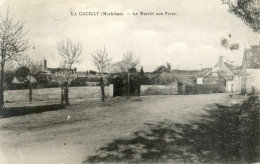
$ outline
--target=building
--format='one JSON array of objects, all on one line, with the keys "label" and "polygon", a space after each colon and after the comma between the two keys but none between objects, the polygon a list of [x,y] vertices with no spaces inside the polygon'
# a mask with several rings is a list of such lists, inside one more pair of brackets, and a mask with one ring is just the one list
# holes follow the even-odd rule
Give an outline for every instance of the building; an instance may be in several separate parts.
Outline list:
[{"label": "building", "polygon": [[31,82],[33,84],[37,82],[37,80],[32,76],[27,75],[29,76],[25,77],[14,77],[14,78],[11,83],[16,84],[25,84]]},{"label": "building", "polygon": [[47,61],[45,58],[43,61],[43,64],[41,72],[42,72],[48,75],[48,76],[52,82],[56,82],[60,84],[66,82],[68,79],[69,84],[76,78],[75,71],[76,73],[76,68],[72,69],[64,68],[48,68],[47,65]]},{"label": "building", "polygon": [[245,49],[244,51],[244,55],[242,65],[242,76],[241,93],[245,94],[246,93],[259,92],[260,90],[260,44],[258,45],[251,45],[249,49]]},{"label": "building", "polygon": [[241,66],[238,66],[233,62],[224,61],[224,57],[223,56],[219,56],[219,60],[213,68],[208,72],[206,74],[203,78],[204,84],[211,85],[219,85],[220,87],[223,86],[225,87],[225,92],[240,92],[241,88]]}]

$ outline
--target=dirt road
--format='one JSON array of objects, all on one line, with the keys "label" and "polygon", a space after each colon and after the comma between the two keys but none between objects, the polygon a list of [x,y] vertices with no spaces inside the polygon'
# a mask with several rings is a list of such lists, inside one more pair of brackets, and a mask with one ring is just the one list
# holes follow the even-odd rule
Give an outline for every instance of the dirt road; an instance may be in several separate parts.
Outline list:
[{"label": "dirt road", "polygon": [[53,163],[74,164],[82,163],[88,156],[93,154],[103,145],[117,138],[130,136],[135,131],[145,128],[144,123],[152,123],[161,121],[165,119],[172,120],[177,123],[186,123],[190,121],[198,119],[201,114],[205,113],[204,109],[212,108],[211,104],[218,103],[222,103],[226,104],[231,103],[241,102],[242,99],[230,99],[228,94],[214,94],[210,95],[193,95],[183,96],[179,95],[171,96],[158,96],[138,97],[129,99],[121,98],[115,98],[104,103],[92,101],[87,101],[73,105],[64,110],[54,111],[15,117],[10,118],[0,119],[0,164],[9,164],[38,164]]}]

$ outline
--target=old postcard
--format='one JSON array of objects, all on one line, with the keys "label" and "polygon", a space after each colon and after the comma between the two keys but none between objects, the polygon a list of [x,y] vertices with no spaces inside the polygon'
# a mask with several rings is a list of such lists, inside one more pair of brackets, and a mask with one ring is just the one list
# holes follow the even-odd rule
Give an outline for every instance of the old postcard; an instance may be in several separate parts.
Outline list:
[{"label": "old postcard", "polygon": [[0,152],[0,164],[70,164],[93,163],[218,163],[260,163],[260,158],[260,104],[259,100],[260,86],[260,0],[98,0],[0,0]]}]

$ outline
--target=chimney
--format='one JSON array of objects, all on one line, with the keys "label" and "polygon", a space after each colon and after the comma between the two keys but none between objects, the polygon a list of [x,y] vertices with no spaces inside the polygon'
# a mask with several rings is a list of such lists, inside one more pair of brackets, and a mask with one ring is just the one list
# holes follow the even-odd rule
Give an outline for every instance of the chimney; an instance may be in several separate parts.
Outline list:
[{"label": "chimney", "polygon": [[223,63],[224,61],[224,57],[223,56],[219,56],[219,63]]},{"label": "chimney", "polygon": [[45,58],[43,61],[43,65],[44,69],[47,69],[47,60]]}]

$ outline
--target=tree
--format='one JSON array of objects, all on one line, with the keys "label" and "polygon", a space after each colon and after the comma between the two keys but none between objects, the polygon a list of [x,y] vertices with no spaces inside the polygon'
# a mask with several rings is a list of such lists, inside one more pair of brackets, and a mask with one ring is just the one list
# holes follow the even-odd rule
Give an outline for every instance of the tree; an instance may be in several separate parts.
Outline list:
[{"label": "tree", "polygon": [[102,96],[101,99],[103,102],[105,99],[104,84],[103,73],[109,69],[111,64],[112,59],[108,57],[108,52],[107,52],[105,47],[102,49],[97,49],[92,53],[93,63],[94,65],[97,69],[100,76],[100,82]]},{"label": "tree", "polygon": [[171,70],[171,64],[167,62],[166,65],[165,67],[165,65],[157,66],[153,72],[154,73],[170,72]]},{"label": "tree", "polygon": [[136,67],[139,65],[140,61],[140,58],[135,56],[133,51],[127,51],[124,55],[122,60],[114,65],[115,67],[114,69],[121,72],[126,73],[127,73],[127,91],[129,97],[130,81],[130,71],[135,69],[136,71]]},{"label": "tree", "polygon": [[62,57],[61,66],[62,67],[65,74],[65,81],[62,82],[61,87],[62,85],[61,98],[61,105],[65,99],[65,105],[69,105],[69,100],[68,96],[69,92],[69,77],[73,72],[72,68],[73,64],[78,63],[79,63],[80,59],[79,59],[82,53],[82,45],[79,41],[76,43],[74,43],[69,39],[68,38],[64,41],[60,41],[62,42],[58,43],[57,49],[60,56]]},{"label": "tree", "polygon": [[27,67],[29,70],[31,75],[32,74],[42,71],[40,70],[42,70],[42,66],[41,62],[36,62],[32,60],[29,56],[24,56],[22,57],[18,60],[16,60],[17,64],[21,67]]},{"label": "tree", "polygon": [[96,74],[96,71],[90,70],[90,71],[86,73],[89,74],[87,73],[91,74]]},{"label": "tree", "polygon": [[32,103],[32,75],[40,72],[42,68],[42,65],[38,63],[40,62],[35,62],[28,56],[24,56],[17,60],[16,59],[17,64],[21,67],[16,71],[16,76],[19,77],[26,77],[30,76],[27,79],[29,83],[28,85],[29,91],[29,103]]},{"label": "tree", "polygon": [[144,75],[143,65],[140,69],[140,74],[143,75]]},{"label": "tree", "polygon": [[10,61],[11,60],[17,59],[24,54],[29,47],[29,43],[27,39],[25,37],[27,32],[24,31],[24,23],[19,21],[15,21],[13,16],[9,17],[9,11],[7,11],[7,13],[5,17],[4,18],[1,14],[0,17],[0,40],[1,66],[0,88],[0,112],[2,112],[4,105],[3,83],[4,79],[4,70],[6,62]]},{"label": "tree", "polygon": [[23,67],[19,67],[15,72],[15,76],[18,77],[27,77],[30,73],[29,67],[28,69],[26,66],[21,66]]},{"label": "tree", "polygon": [[133,51],[127,51],[124,55],[122,60],[117,63],[116,62],[116,66],[117,66],[119,71],[121,72],[125,72],[126,73],[130,71],[130,69],[135,68],[139,65],[140,61],[140,59],[139,58],[135,56]]},{"label": "tree", "polygon": [[229,6],[229,12],[233,14],[242,19],[245,23],[247,25],[256,32],[260,32],[260,4],[259,0],[222,0],[223,4],[225,4]]}]

